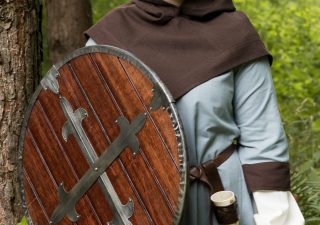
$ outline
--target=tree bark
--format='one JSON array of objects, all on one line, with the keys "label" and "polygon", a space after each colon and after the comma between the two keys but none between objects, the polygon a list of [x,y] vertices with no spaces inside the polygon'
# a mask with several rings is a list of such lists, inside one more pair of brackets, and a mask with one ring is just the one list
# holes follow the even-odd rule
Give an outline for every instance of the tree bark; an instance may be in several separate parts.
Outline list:
[{"label": "tree bark", "polygon": [[46,0],[47,18],[47,25],[49,57],[51,63],[55,63],[62,59],[66,54],[71,52],[76,49],[82,47],[85,43],[85,38],[83,32],[87,29],[92,25],[92,12],[91,7],[90,0]]},{"label": "tree bark", "polygon": [[0,0],[0,224],[16,224],[22,215],[20,192],[18,182],[17,166],[18,162],[18,142],[21,124],[26,106],[39,80],[40,52],[41,35],[40,34],[40,3],[36,0]]}]

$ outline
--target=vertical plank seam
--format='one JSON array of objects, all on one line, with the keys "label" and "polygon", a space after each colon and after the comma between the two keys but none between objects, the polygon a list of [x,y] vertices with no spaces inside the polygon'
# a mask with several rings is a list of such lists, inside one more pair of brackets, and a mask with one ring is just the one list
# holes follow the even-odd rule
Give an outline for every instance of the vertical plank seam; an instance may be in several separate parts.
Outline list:
[{"label": "vertical plank seam", "polygon": [[42,154],[37,143],[36,142],[32,133],[29,129],[28,127],[27,133],[29,133],[32,143],[32,144],[34,147],[38,155],[39,156],[42,163],[45,168],[47,173],[49,176],[55,187],[56,188],[58,187],[57,183],[52,174],[45,160],[44,159]]},{"label": "vertical plank seam", "polygon": [[[93,58],[95,56],[91,55],[90,54],[90,59],[94,66],[97,73],[97,74],[102,82],[103,85],[110,95],[112,95],[112,100],[118,111],[121,115],[124,115],[121,109],[111,91],[111,90],[102,74],[102,73],[99,67]],[[147,214],[148,218],[152,219],[151,218],[151,216],[148,211],[148,210],[143,202],[143,201],[140,195],[139,194],[138,198],[143,204],[144,209]],[[138,192],[134,186],[133,182],[128,173],[126,171],[126,175],[127,177],[130,181],[131,185],[134,189],[134,191],[136,194],[137,196]],[[125,171],[125,167],[122,161],[120,161],[122,167]],[[171,213],[173,213],[172,207],[169,207],[170,214]],[[145,160],[144,158],[144,161],[146,164]],[[153,222],[152,220],[152,224],[154,224]],[[162,190],[159,191],[162,193],[164,193],[160,191]],[[142,151],[140,152],[144,153]],[[149,169],[151,168],[149,167],[148,167]],[[143,155],[145,154],[141,154]],[[159,187],[158,188],[159,190]]]},{"label": "vertical plank seam", "polygon": [[155,123],[155,122],[150,113],[141,96],[136,87],[135,87],[133,82],[131,78],[128,74],[128,72],[125,68],[123,64],[121,62],[119,58],[118,59],[118,60],[123,70],[126,75],[126,76],[135,92],[136,95],[139,99],[143,107],[147,113],[150,120],[152,124],[156,130],[156,133],[157,131],[159,138],[160,136],[161,141],[164,146],[167,153],[169,155],[177,170],[178,173],[180,171],[178,166],[175,161],[173,156],[169,149],[169,148],[162,135],[158,127]]},{"label": "vertical plank seam", "polygon": [[[136,96],[139,100],[142,106],[145,110],[147,113],[149,119],[153,125],[153,126],[158,134],[160,139],[164,146],[168,154],[171,159],[177,170],[178,173],[179,171],[179,170],[173,159],[171,154],[170,154],[166,144],[163,139],[163,138],[160,134],[160,133],[151,116],[139,93],[138,92],[131,79],[128,75],[126,71],[123,66],[118,57],[117,56],[118,61],[122,68],[124,73],[128,80]],[[162,187],[161,188],[162,195],[166,198],[166,202],[169,203],[170,210],[171,210],[173,214],[174,210],[169,198],[167,194],[166,194],[159,181],[157,178],[157,176],[156,172],[152,168],[146,155],[144,153],[142,156],[149,169],[153,176],[158,186]]]},{"label": "vertical plank seam", "polygon": [[[72,173],[76,180],[77,181],[79,181],[79,177],[74,168],[66,152],[59,139],[54,131],[53,127],[41,103],[40,99],[39,98],[39,103],[40,109],[43,113],[45,120],[49,129],[53,135],[59,147],[59,148],[63,155],[67,163],[70,168]],[[97,221],[100,225],[102,225],[102,223],[96,213],[95,210],[93,210],[93,206],[90,200],[86,194],[85,196],[84,196],[87,202],[90,206],[91,210],[95,211],[93,213],[95,214]],[[56,180],[55,182],[57,183]]]},{"label": "vertical plank seam", "polygon": [[[144,203],[141,197],[136,188],[133,188],[133,192],[134,192],[137,198],[141,205],[142,203],[143,205],[143,207],[142,207],[148,218],[150,223],[153,225],[154,225],[153,219],[152,218],[147,209],[144,205]],[[131,178],[128,173],[125,173],[126,176],[128,180],[131,187],[134,187],[134,185],[131,179]],[[120,165],[123,170],[127,170],[126,169],[124,165],[120,159]]]},{"label": "vertical plank seam", "polygon": [[36,198],[42,210],[44,215],[46,215],[44,216],[46,217],[48,224],[50,220],[48,214],[45,209],[43,204],[37,192],[36,191],[34,186],[26,170],[23,167],[23,171],[26,179],[32,190],[32,191]]},{"label": "vertical plank seam", "polygon": [[[96,112],[93,107],[80,82],[77,77],[76,78],[75,72],[71,64],[68,64],[68,67],[73,77],[80,89],[90,108],[93,113],[96,120],[99,125],[100,129],[102,129],[102,131],[108,143],[111,144],[111,140],[110,138],[106,132],[104,127]],[[150,215],[145,206],[144,202],[142,200],[141,196],[136,194],[138,193],[132,182],[130,183],[129,181],[129,185],[131,186],[133,193],[135,193],[135,194],[148,218],[150,223],[153,224],[155,224],[154,223]],[[120,158],[117,159],[117,160],[120,164],[120,166],[125,174],[126,177],[131,179],[129,175]],[[109,94],[112,95],[113,101],[115,101],[114,97],[111,92],[108,91]],[[119,113],[120,109],[118,105],[116,105]]]},{"label": "vertical plank seam", "polygon": [[[170,201],[169,201],[168,197],[165,192],[158,179],[154,172],[150,166],[150,163],[148,167],[148,165],[145,154],[144,153],[142,149],[140,149],[140,153],[142,157],[144,162],[146,163],[151,174],[157,185],[156,185],[158,189],[161,193],[167,203],[167,207],[168,207],[171,214],[174,215],[174,210],[172,206]],[[92,59],[96,68],[97,71],[100,78],[101,79],[102,79],[104,86],[110,90],[106,81],[103,76],[101,71],[99,67],[93,59]],[[118,109],[120,114],[124,116],[124,114],[117,102],[114,96],[113,101],[114,99],[114,104],[117,105],[117,109]],[[92,58],[95,57],[91,55]]]},{"label": "vertical plank seam", "polygon": [[[54,178],[45,160],[44,159],[39,147],[33,136],[31,131],[28,128],[28,132],[30,135],[31,140],[34,147],[39,156],[41,161],[45,168],[47,173],[49,176],[57,191],[58,187],[57,182]],[[46,217],[48,217],[49,218],[47,214],[46,212]],[[40,102],[39,103],[41,106]]]}]

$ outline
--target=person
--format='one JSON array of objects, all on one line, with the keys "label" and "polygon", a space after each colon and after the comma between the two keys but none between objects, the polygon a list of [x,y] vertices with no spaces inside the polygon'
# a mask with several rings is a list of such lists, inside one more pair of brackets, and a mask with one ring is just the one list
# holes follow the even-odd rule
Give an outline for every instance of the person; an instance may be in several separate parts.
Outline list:
[{"label": "person", "polygon": [[[231,0],[134,0],[129,3],[116,8],[85,33],[89,39],[86,45],[107,44],[121,48],[133,53],[147,65],[156,72],[169,89],[175,99],[185,132],[187,142],[190,165],[197,166],[217,157],[236,139],[238,144],[236,150],[218,168],[224,189],[233,191],[237,198],[241,225],[304,225],[304,219],[297,204],[290,191],[290,179],[288,159],[288,145],[278,110],[270,66],[272,59],[252,25],[244,14],[236,10]],[[201,182],[193,182],[188,193],[188,202],[183,217],[182,225],[191,225],[218,224],[214,215],[210,214],[209,194],[207,186]]]}]

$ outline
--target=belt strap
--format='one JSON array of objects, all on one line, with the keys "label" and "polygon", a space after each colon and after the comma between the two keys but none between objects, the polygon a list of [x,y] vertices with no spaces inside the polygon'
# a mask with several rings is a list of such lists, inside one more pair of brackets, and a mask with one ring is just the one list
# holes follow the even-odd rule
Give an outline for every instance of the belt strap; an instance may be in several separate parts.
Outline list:
[{"label": "belt strap", "polygon": [[[220,154],[214,159],[208,161],[198,166],[191,166],[190,169],[189,174],[190,184],[191,184],[196,181],[200,181],[206,184],[209,188],[209,190],[210,196],[216,192],[225,190],[224,189],[224,188],[220,177],[217,168],[231,156],[235,150],[236,144],[232,144],[229,146]],[[214,208],[209,198],[210,209],[209,224],[209,225],[213,224],[211,219],[213,214]]]},{"label": "belt strap", "polygon": [[235,144],[232,144],[229,146],[220,154],[214,159],[208,161],[198,166],[191,166],[190,169],[189,173],[190,183],[192,183],[195,181],[200,181],[204,183],[208,186],[210,194],[211,195],[215,193],[216,192],[224,190],[221,179],[219,175],[217,167],[218,167],[230,157],[234,151],[236,146]]}]

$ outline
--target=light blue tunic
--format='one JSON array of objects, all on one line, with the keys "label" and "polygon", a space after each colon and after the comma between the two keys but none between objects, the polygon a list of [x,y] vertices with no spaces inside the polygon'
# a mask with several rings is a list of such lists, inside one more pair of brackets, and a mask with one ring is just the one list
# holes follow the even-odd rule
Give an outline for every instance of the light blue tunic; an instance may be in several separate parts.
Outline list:
[{"label": "light blue tunic", "polygon": [[[213,158],[229,146],[234,139],[238,138],[240,144],[236,152],[218,168],[225,189],[233,191],[237,197],[240,215],[240,225],[255,225],[253,217],[254,209],[254,201],[247,188],[242,170],[242,164],[253,164],[267,162],[288,162],[287,142],[280,117],[268,59],[265,57],[243,65],[220,76],[214,78],[194,88],[177,101],[178,112],[183,124],[189,151],[189,157],[190,165],[198,165]],[[209,201],[208,190],[203,184],[195,182],[190,187],[187,204],[182,225],[207,225],[209,214]],[[96,45],[93,39],[89,39],[85,46]],[[214,225],[219,225],[213,217]]]},{"label": "light blue tunic", "polygon": [[[213,158],[230,145],[233,139],[238,138],[240,145],[237,151],[224,163],[218,168],[225,189],[233,191],[237,197],[239,208],[241,225],[254,225],[253,213],[254,209],[252,196],[248,192],[241,166],[245,164],[252,164],[266,162],[288,162],[287,142],[281,121],[277,105],[275,92],[272,80],[270,67],[267,58],[261,58],[210,80],[196,87],[183,96],[177,103],[177,107],[184,128],[189,151],[189,157],[190,165],[198,165]],[[188,198],[189,202],[186,209],[183,225],[208,225],[209,210],[208,193],[207,189],[203,184],[195,182],[191,185]],[[213,217],[215,225],[218,224]]]}]

